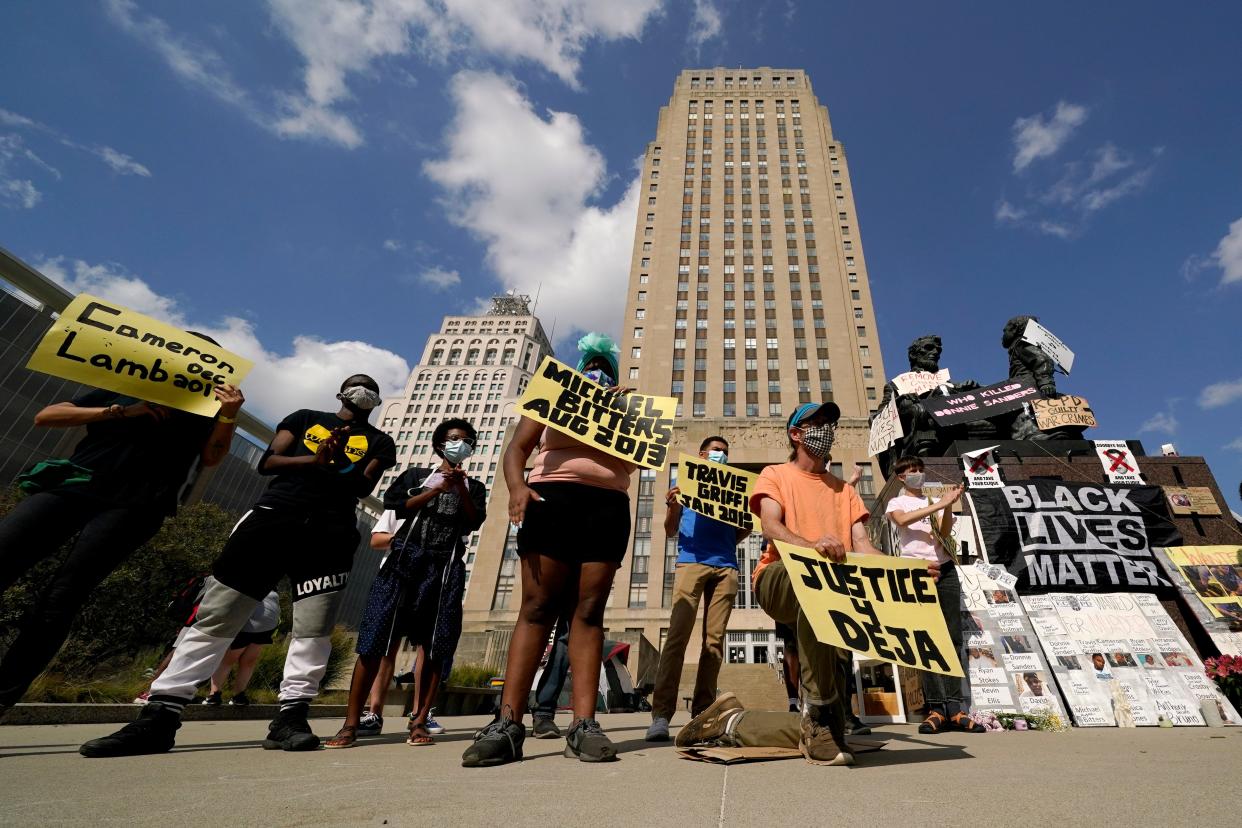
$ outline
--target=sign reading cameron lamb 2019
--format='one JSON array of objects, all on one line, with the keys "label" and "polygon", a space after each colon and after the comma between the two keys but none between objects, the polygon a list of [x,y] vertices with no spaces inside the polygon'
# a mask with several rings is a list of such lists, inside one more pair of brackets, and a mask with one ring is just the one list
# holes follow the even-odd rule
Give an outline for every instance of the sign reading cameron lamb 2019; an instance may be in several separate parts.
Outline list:
[{"label": "sign reading cameron lamb 2019", "polygon": [[1004,566],[1019,577],[1018,592],[1078,591],[1095,592],[1125,591],[1154,592],[1172,588],[1155,561],[1150,547],[1177,545],[1181,537],[1170,521],[1159,486],[1113,486],[1033,479],[994,490],[972,490],[970,497],[990,562]]}]

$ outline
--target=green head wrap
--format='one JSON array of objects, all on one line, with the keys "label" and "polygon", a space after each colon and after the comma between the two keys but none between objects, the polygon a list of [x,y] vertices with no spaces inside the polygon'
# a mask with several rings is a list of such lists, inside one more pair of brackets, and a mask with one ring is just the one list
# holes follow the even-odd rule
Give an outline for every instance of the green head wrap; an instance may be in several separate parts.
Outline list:
[{"label": "green head wrap", "polygon": [[592,332],[585,335],[578,341],[577,346],[581,355],[577,367],[578,372],[582,372],[590,361],[597,357],[602,357],[609,363],[614,380],[619,381],[619,370],[618,357],[620,353],[620,349],[610,337],[605,334]]}]

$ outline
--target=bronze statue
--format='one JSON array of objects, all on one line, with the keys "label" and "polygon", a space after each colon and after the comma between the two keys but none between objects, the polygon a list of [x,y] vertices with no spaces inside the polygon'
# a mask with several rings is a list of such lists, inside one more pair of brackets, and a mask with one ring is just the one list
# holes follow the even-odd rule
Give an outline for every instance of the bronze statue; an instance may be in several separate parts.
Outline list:
[{"label": "bronze statue", "polygon": [[1022,336],[1028,321],[1033,320],[1038,322],[1038,318],[1033,316],[1015,316],[1006,323],[1002,337],[1002,345],[1009,353],[1009,379],[1026,379],[1036,386],[1045,398],[1059,397],[1054,376],[1055,364],[1040,348],[1023,340]]}]

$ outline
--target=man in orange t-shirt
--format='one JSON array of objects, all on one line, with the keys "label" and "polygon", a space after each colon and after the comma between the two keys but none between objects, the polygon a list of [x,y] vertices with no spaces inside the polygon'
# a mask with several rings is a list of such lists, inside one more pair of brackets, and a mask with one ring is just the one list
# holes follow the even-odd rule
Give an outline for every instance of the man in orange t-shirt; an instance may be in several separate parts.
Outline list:
[{"label": "man in orange t-shirt", "polygon": [[791,448],[791,461],[762,469],[751,500],[751,511],[759,515],[768,543],[754,572],[754,590],[759,604],[772,618],[796,630],[800,657],[800,685],[803,707],[799,749],[812,764],[853,765],[853,757],[844,739],[845,713],[842,695],[839,649],[818,641],[801,608],[773,540],[813,549],[833,561],[843,561],[846,553],[881,554],[870,542],[864,525],[870,515],[855,489],[826,470],[841,410],[833,402],[802,404],[788,420],[787,433]]}]

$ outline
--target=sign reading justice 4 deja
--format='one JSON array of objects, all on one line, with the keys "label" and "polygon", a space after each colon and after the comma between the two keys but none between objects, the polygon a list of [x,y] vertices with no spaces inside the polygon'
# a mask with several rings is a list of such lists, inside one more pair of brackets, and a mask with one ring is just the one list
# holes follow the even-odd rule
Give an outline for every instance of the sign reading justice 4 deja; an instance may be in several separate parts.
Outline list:
[{"label": "sign reading justice 4 deja", "polygon": [[683,453],[678,458],[679,473],[677,482],[680,493],[679,501],[683,507],[702,515],[746,530],[759,531],[759,520],[749,511],[749,502],[759,475],[723,464],[716,463]]},{"label": "sign reading justice 4 deja", "polygon": [[208,341],[160,321],[96,297],[82,293],[69,304],[52,325],[28,361],[27,368],[87,385],[208,417],[213,416],[220,407],[213,393],[218,384],[240,385],[254,363]]},{"label": "sign reading justice 4 deja", "polygon": [[666,465],[672,436],[676,406],[675,398],[644,395],[633,393],[623,395],[590,380],[568,366],[547,355],[516,405],[521,414],[562,432],[589,446],[643,467],[661,469]]}]

